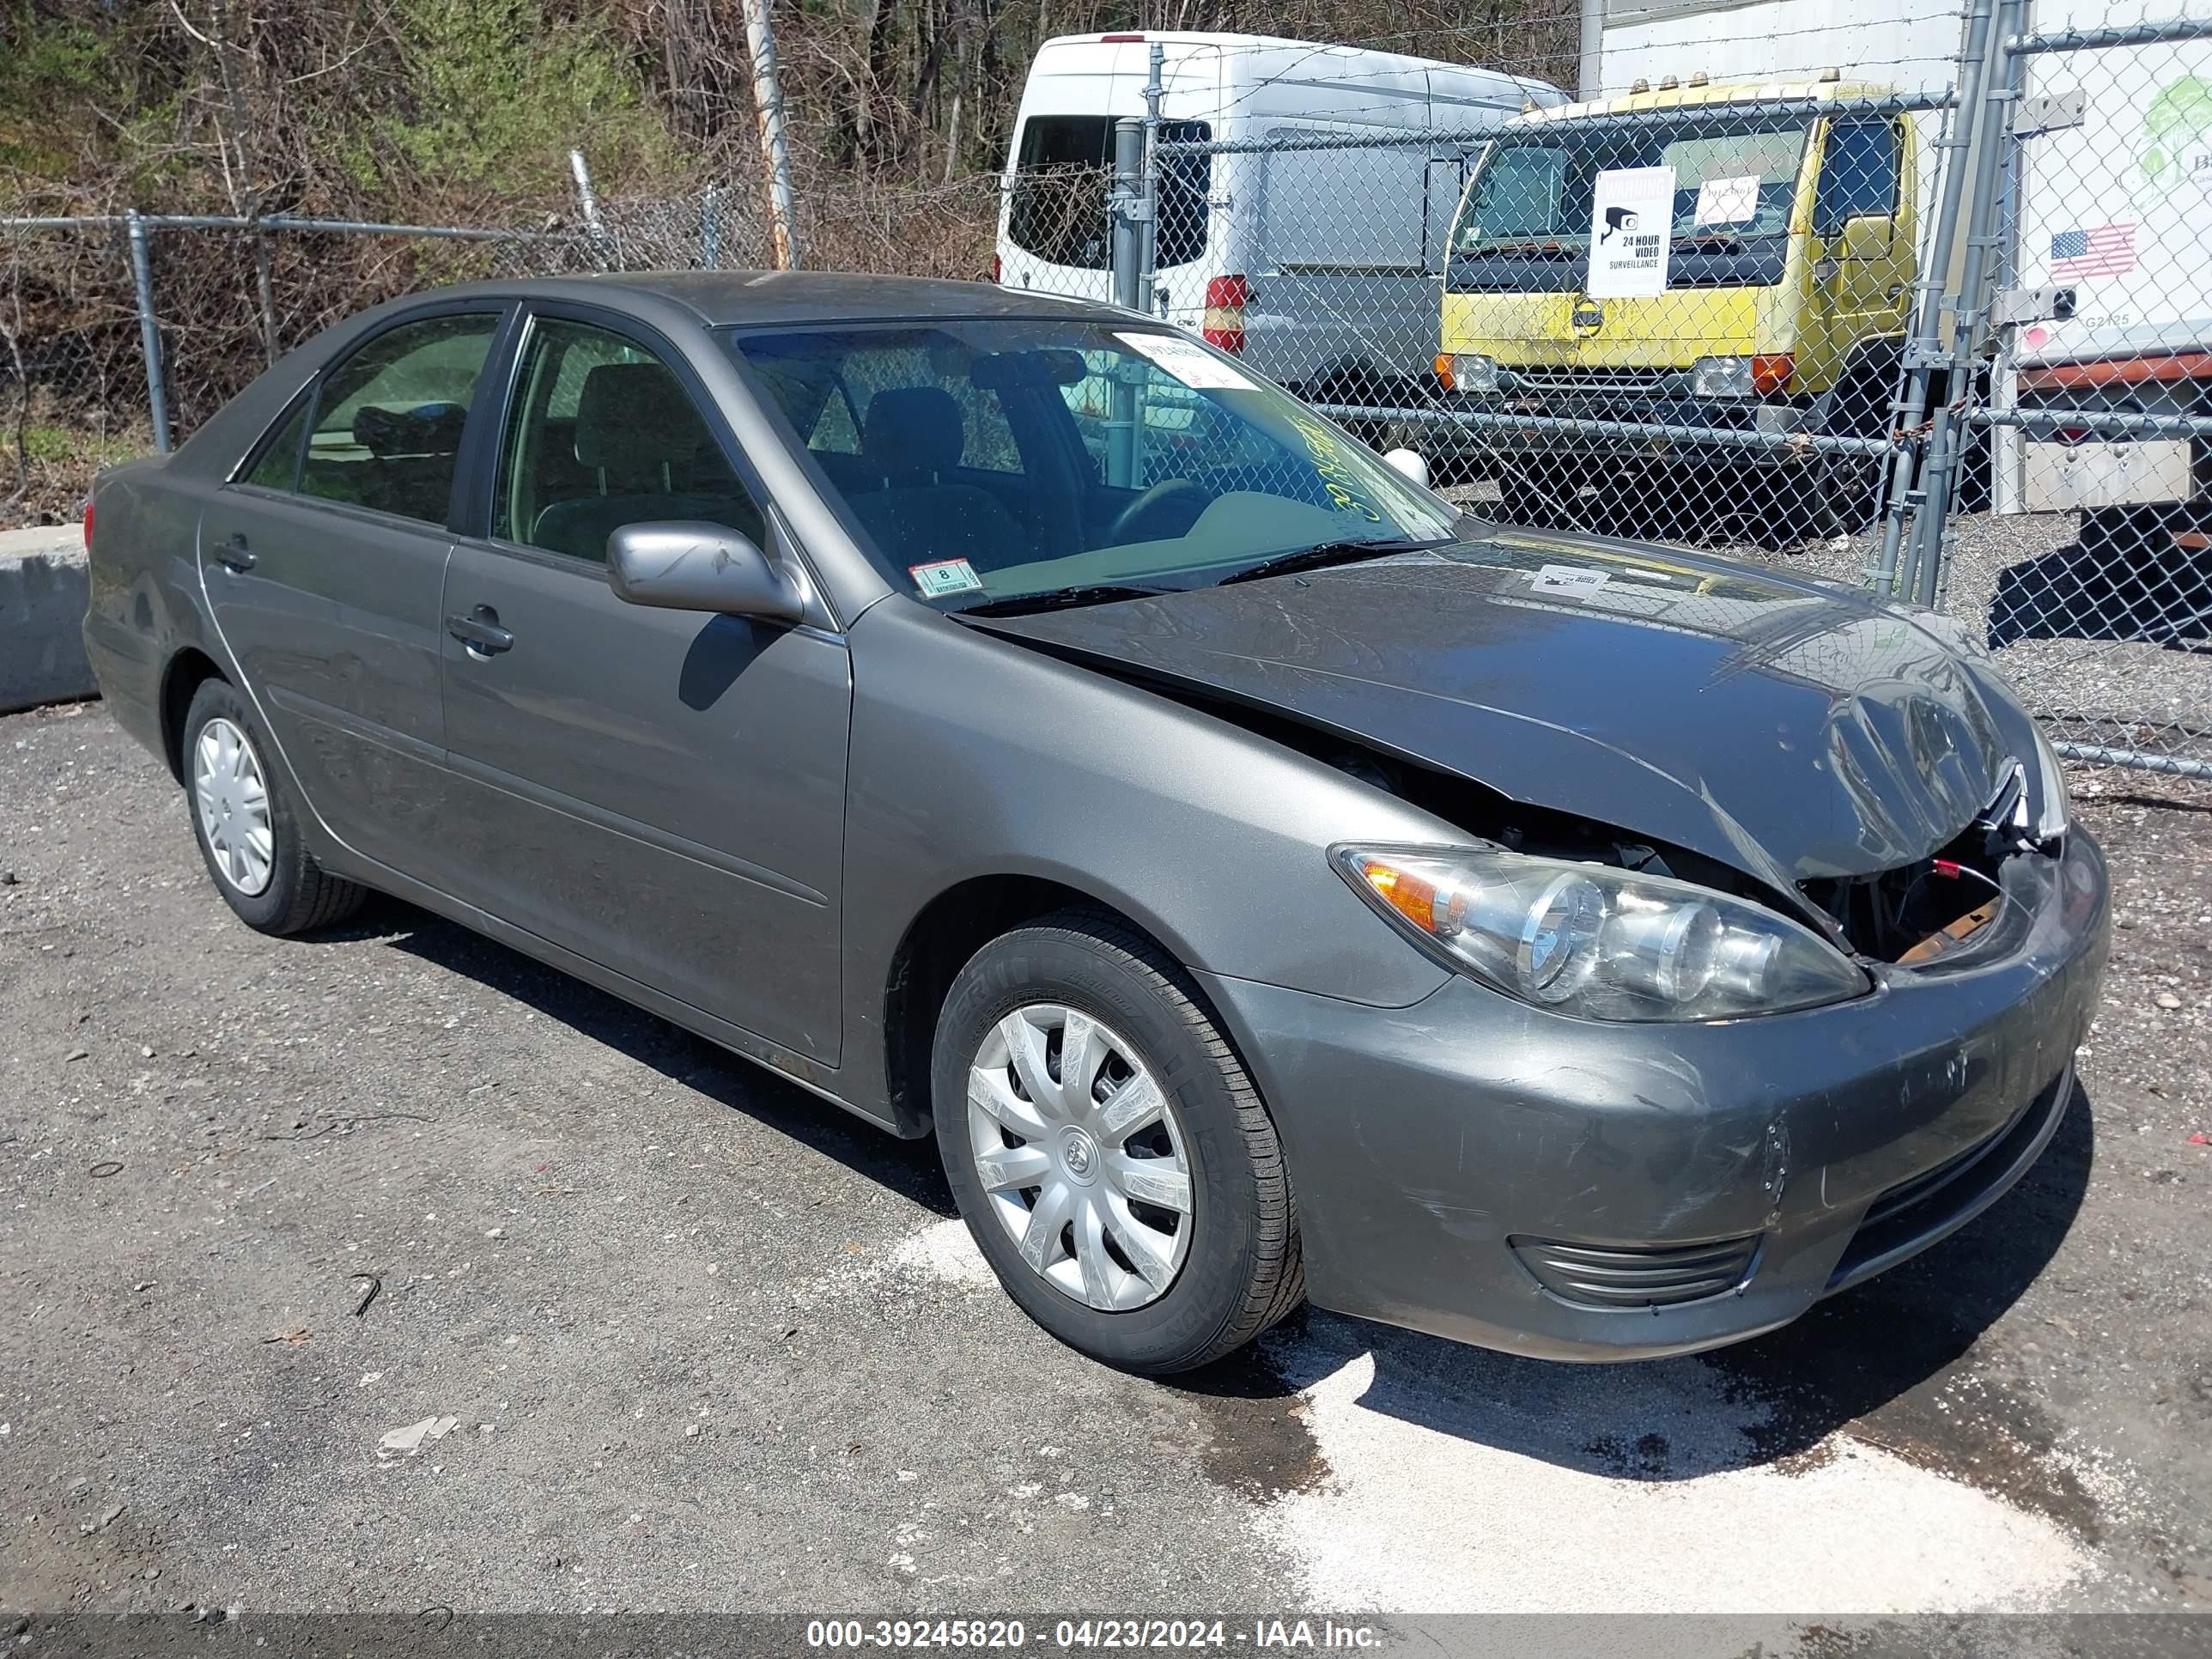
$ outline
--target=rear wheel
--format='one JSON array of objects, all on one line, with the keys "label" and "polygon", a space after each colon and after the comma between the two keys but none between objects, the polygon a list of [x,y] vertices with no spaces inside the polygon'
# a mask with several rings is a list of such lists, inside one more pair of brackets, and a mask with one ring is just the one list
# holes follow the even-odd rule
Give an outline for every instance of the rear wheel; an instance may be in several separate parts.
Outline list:
[{"label": "rear wheel", "polygon": [[933,1071],[935,1131],[949,1181],[972,1236],[1011,1297],[1061,1341],[1113,1366],[1152,1374],[1189,1370],[1240,1347],[1295,1308],[1304,1297],[1294,1206],[1275,1131],[1243,1069],[1177,967],[1147,941],[1110,918],[1071,910],[1000,937],[981,950],[956,978],[939,1020]]},{"label": "rear wheel", "polygon": [[307,849],[299,828],[299,811],[286,783],[268,763],[269,747],[246,700],[225,681],[210,678],[198,689],[185,715],[181,756],[196,841],[219,893],[241,919],[258,930],[279,936],[300,933],[338,921],[359,908],[367,890],[322,870]]}]

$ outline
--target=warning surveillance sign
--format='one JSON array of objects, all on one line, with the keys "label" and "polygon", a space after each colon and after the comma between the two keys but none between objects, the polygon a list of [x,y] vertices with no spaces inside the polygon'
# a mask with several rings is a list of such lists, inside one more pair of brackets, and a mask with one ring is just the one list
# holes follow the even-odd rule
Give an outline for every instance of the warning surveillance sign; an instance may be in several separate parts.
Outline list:
[{"label": "warning surveillance sign", "polygon": [[1589,270],[1584,292],[1592,298],[1657,297],[1666,291],[1675,183],[1675,169],[1663,167],[1601,171],[1595,176]]}]

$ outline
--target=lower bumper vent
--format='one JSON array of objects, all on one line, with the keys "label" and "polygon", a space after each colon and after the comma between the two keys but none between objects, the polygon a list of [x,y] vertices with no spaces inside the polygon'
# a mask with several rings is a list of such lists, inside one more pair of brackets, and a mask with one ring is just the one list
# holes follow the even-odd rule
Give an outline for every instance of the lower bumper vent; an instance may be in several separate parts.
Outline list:
[{"label": "lower bumper vent", "polygon": [[1680,1304],[1735,1290],[1748,1278],[1754,1262],[1760,1236],[1752,1236],[1685,1245],[1584,1245],[1517,1237],[1507,1240],[1518,1259],[1545,1289],[1565,1300],[1589,1307],[1606,1309],[1654,1309]]}]

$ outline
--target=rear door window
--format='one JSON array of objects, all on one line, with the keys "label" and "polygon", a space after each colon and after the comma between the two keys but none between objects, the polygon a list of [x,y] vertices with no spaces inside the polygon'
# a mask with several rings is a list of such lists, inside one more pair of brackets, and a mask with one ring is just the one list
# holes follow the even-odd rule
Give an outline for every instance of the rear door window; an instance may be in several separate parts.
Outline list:
[{"label": "rear door window", "polygon": [[432,524],[446,522],[469,408],[501,319],[496,312],[423,318],[380,332],[325,374],[297,484],[300,493]]},{"label": "rear door window", "polygon": [[[1111,228],[1106,204],[1112,173],[1115,118],[1103,115],[1034,115],[1024,123],[1018,149],[1007,230],[1014,245],[1052,264],[1081,269],[1106,270],[1110,264]],[[1188,263],[1201,255],[1206,244],[1211,157],[1170,152],[1162,155],[1156,264],[1162,269]],[[1204,143],[1212,138],[1209,123],[1163,122],[1158,132],[1162,143]]]}]

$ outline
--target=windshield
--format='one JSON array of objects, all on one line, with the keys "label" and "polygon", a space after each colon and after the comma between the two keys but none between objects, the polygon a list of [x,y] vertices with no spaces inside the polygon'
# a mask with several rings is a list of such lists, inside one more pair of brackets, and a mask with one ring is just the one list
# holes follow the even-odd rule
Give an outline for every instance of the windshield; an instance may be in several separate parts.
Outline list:
[{"label": "windshield", "polygon": [[1581,252],[1589,247],[1596,177],[1601,172],[1668,167],[1674,170],[1673,239],[1725,244],[1787,232],[1808,129],[1804,122],[1750,119],[1738,113],[1706,125],[1639,129],[1604,126],[1581,132],[1565,121],[1494,143],[1471,184],[1453,243],[1455,254]]},{"label": "windshield", "polygon": [[1166,328],[1079,320],[948,320],[931,325],[787,329],[736,335],[734,349],[763,385],[850,523],[896,586],[948,610],[1059,590],[1205,586],[1280,556],[1349,543],[1392,547],[1449,540],[1457,510],[1385,467],[1372,453],[1221,355]]}]

